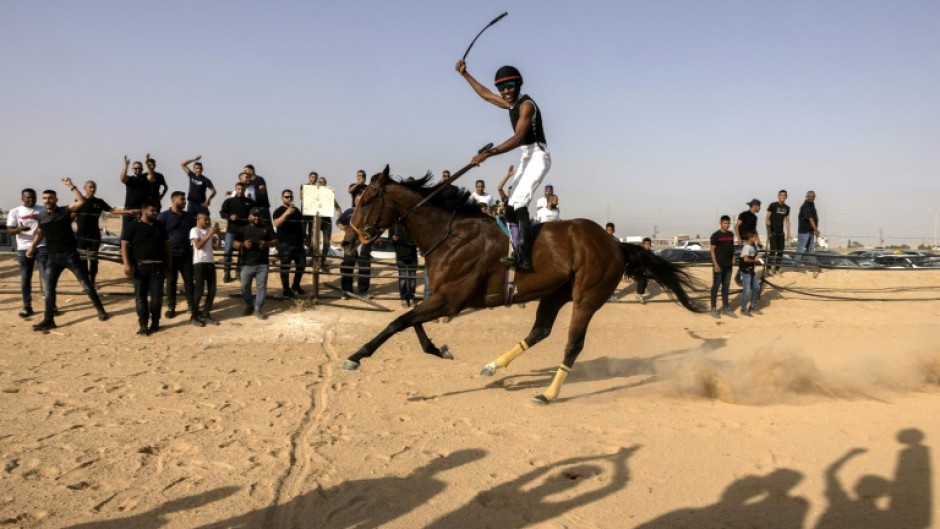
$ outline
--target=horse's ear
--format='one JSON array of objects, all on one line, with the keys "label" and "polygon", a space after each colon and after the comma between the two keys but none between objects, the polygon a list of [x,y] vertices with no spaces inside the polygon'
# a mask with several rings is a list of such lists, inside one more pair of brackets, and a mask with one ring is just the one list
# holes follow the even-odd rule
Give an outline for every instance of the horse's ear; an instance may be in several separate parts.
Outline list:
[{"label": "horse's ear", "polygon": [[387,163],[381,174],[381,178],[382,182],[383,185],[389,182],[390,180],[389,173],[390,175],[390,168],[388,164]]}]

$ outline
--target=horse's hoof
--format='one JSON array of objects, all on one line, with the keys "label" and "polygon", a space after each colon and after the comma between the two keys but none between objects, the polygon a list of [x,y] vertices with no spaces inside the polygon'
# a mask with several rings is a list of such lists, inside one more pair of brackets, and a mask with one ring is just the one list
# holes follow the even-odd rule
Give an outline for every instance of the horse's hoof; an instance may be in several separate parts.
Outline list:
[{"label": "horse's hoof", "polygon": [[497,367],[495,363],[490,363],[485,365],[483,369],[481,370],[480,375],[483,376],[488,377],[492,376],[496,373]]},{"label": "horse's hoof", "polygon": [[533,402],[540,405],[547,405],[551,402],[548,398],[543,395],[538,395],[532,398]]},{"label": "horse's hoof", "polygon": [[341,369],[345,371],[355,371],[359,369],[361,363],[351,360],[347,360],[341,365]]},{"label": "horse's hoof", "polygon": [[443,359],[449,360],[453,360],[454,358],[453,354],[449,351],[449,349],[447,345],[445,345],[440,348],[440,357]]}]

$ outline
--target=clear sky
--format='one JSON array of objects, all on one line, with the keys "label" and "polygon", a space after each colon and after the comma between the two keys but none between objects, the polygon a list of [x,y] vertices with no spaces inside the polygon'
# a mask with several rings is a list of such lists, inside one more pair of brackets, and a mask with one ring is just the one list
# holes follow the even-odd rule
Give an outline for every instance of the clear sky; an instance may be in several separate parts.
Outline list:
[{"label": "clear sky", "polygon": [[[939,1],[778,1],[510,2],[470,1],[321,2],[4,0],[0,5],[0,176],[9,190],[0,207],[16,206],[20,187],[55,187],[60,176],[98,180],[100,196],[119,206],[124,200],[118,176],[125,153],[137,161],[150,151],[173,189],[186,190],[180,160],[202,154],[206,173],[220,190],[230,189],[244,163],[253,163],[275,193],[285,187],[296,188],[313,169],[343,189],[360,167],[371,174],[390,164],[394,174],[406,176],[460,168],[483,143],[503,141],[511,132],[506,113],[480,100],[452,68],[476,32],[505,10],[510,15],[484,33],[468,57],[469,71],[489,86],[499,65],[515,64],[525,76],[525,89],[541,107],[554,166],[545,182],[554,184],[563,216],[616,222],[619,235],[676,234],[706,235],[715,229],[717,214],[737,215],[754,196],[767,204],[781,187],[790,190],[790,205],[798,207],[806,190],[815,189],[823,230],[838,245],[843,233],[873,244],[882,228],[886,241],[932,242],[940,195],[940,11]],[[464,177],[463,186],[483,177],[492,192],[517,152],[490,159]],[[349,195],[337,193],[345,207]]]}]

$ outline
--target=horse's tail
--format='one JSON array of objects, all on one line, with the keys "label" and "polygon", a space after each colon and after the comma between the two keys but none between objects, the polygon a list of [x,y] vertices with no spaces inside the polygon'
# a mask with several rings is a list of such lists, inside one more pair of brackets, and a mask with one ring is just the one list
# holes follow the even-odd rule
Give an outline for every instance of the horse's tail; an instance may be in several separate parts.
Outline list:
[{"label": "horse's tail", "polygon": [[654,280],[674,295],[679,303],[690,311],[697,312],[705,312],[705,307],[690,298],[688,292],[695,289],[695,281],[687,272],[677,265],[658,256],[638,245],[627,243],[619,243],[626,262],[625,274],[633,279],[644,276]]}]

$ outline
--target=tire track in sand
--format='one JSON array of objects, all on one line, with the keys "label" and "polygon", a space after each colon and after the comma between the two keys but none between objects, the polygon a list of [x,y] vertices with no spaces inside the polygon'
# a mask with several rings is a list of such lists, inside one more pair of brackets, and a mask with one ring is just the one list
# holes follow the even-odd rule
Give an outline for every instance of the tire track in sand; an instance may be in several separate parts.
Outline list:
[{"label": "tire track in sand", "polygon": [[324,334],[320,344],[321,349],[326,353],[326,361],[318,367],[319,380],[310,386],[317,386],[310,393],[310,403],[298,427],[290,437],[291,445],[289,461],[290,465],[275,486],[274,500],[265,519],[265,527],[278,528],[294,527],[293,521],[298,513],[302,513],[305,509],[298,505],[299,501],[292,501],[301,494],[314,466],[314,462],[320,463],[317,468],[324,469],[329,466],[329,462],[320,456],[309,441],[309,434],[318,432],[329,403],[328,393],[334,379],[337,357],[333,345],[335,334],[332,327],[338,322],[333,321],[326,324],[329,328]]}]

